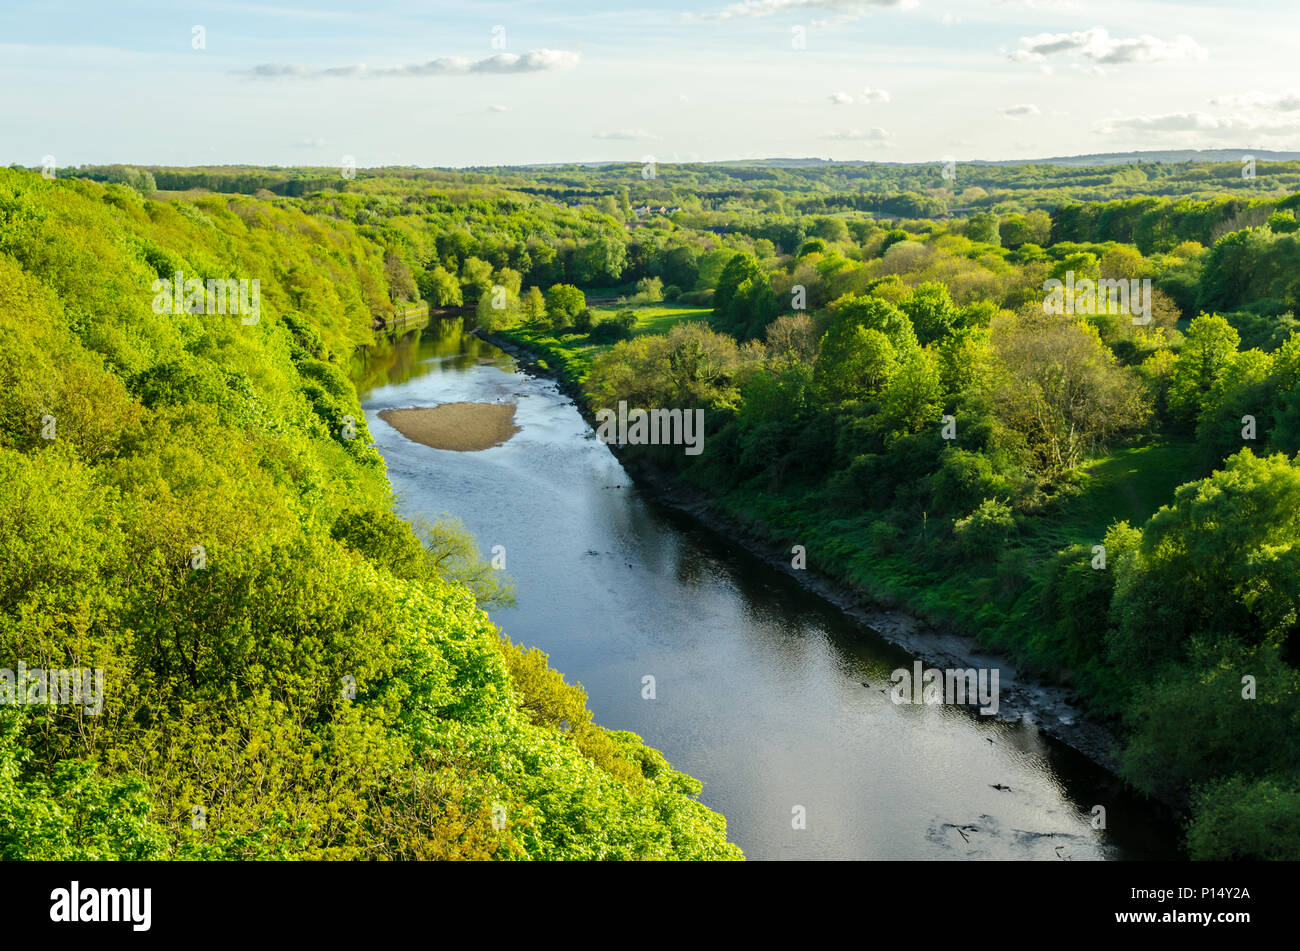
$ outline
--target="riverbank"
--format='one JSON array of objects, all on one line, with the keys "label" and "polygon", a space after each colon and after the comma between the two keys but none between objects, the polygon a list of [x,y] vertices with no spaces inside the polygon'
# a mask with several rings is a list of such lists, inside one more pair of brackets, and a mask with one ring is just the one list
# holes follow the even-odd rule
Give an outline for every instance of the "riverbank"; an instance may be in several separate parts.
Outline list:
[{"label": "riverbank", "polygon": [[[745,525],[722,509],[718,501],[616,446],[609,447],[636,483],[656,503],[686,515],[735,544],[770,567],[789,576],[860,625],[866,626],[934,668],[997,668],[1000,672],[1000,719],[1026,720],[1118,777],[1120,742],[1113,732],[1085,716],[1068,687],[1043,682],[1022,673],[1005,656],[980,647],[974,637],[918,619],[905,592],[889,592],[897,607],[886,607],[861,588],[817,570],[792,568],[789,542],[775,530],[757,522]],[[504,334],[474,331],[476,335],[513,355],[523,371],[553,380],[574,401],[587,423],[595,425],[578,383],[550,366],[545,359]]]}]

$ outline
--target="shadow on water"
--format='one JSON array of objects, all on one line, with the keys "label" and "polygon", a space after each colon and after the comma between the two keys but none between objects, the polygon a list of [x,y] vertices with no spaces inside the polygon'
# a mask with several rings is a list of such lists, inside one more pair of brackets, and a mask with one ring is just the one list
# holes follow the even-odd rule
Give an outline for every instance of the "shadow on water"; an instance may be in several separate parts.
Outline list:
[{"label": "shadow on water", "polygon": [[[586,689],[597,723],[638,733],[678,768],[704,781],[703,802],[727,816],[729,835],[752,858],[1088,860],[1178,857],[1176,824],[1105,772],[1026,722],[1007,723],[962,707],[893,704],[887,694],[892,670],[911,667],[912,657],[715,532],[646,499],[553,383],[520,375],[510,357],[467,332],[460,321],[443,321],[362,361],[356,376],[369,426],[387,463],[402,514],[410,516],[458,515],[486,547],[504,544],[520,603],[491,615],[513,640],[548,651],[554,666]],[[376,416],[385,407],[503,399],[515,402],[521,431],[509,443],[480,452],[457,454],[411,443]],[[651,702],[641,694],[645,675],[656,677],[657,697]],[[1093,828],[1093,808],[1106,808],[1106,829]],[[795,829],[791,813],[803,809],[807,828]]]}]

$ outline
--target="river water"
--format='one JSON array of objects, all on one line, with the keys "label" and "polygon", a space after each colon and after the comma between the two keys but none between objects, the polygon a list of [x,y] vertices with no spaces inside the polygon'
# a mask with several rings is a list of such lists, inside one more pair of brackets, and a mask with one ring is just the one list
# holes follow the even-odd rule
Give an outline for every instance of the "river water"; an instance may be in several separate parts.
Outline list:
[{"label": "river water", "polygon": [[[1176,857],[1176,831],[1160,814],[1085,759],[1024,721],[1009,724],[950,705],[895,705],[885,691],[892,669],[912,666],[912,658],[720,536],[645,498],[554,382],[519,373],[512,358],[463,330],[459,321],[444,321],[372,358],[355,375],[369,427],[385,460],[403,515],[431,519],[450,512],[474,532],[484,552],[503,545],[518,606],[492,612],[493,619],[513,641],[546,650],[553,666],[585,688],[597,723],[638,733],[678,768],[704,781],[702,801],[727,817],[729,837],[752,859],[999,859],[1084,860]],[[408,440],[377,417],[379,410],[460,402],[514,402],[519,433],[503,445],[479,452],[440,451]],[[1094,828],[1095,805],[1105,807],[1105,830]],[[643,698],[645,677],[654,677],[654,699]]]}]

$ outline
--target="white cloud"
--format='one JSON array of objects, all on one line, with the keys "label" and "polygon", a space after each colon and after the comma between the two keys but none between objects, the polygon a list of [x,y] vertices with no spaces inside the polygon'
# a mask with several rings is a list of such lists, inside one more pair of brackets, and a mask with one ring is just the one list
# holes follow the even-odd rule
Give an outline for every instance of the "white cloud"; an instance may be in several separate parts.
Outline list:
[{"label": "white cloud", "polygon": [[603,140],[620,140],[624,141],[641,140],[655,140],[659,137],[643,129],[621,129],[623,130],[603,131],[594,133],[592,138]]},{"label": "white cloud", "polygon": [[1096,64],[1115,65],[1135,63],[1152,63],[1181,60],[1204,60],[1209,54],[1189,36],[1179,35],[1168,41],[1146,34],[1130,38],[1112,37],[1106,28],[1095,27],[1089,30],[1067,33],[1045,33],[1020,38],[1020,48],[1008,54],[1013,61],[1025,63],[1041,63],[1050,56],[1061,53],[1074,54]]},{"label": "white cloud", "polygon": [[522,56],[506,53],[501,53],[475,63],[470,67],[470,72],[512,73],[517,72],[532,72],[571,68],[577,65],[580,56],[576,52],[561,50],[541,49],[527,52]]},{"label": "white cloud", "polygon": [[1030,104],[1018,104],[1006,107],[997,110],[1004,116],[1011,118],[1016,118],[1033,115],[1040,115],[1040,110],[1036,105]]},{"label": "white cloud", "polygon": [[1209,100],[1211,105],[1222,106],[1235,109],[1266,110],[1289,112],[1300,110],[1300,92],[1267,93],[1252,91],[1247,93],[1214,97]]},{"label": "white cloud", "polygon": [[1187,112],[1145,116],[1133,116],[1107,120],[1102,123],[1103,130],[1123,130],[1147,132],[1181,132],[1217,130],[1231,125],[1231,120],[1222,120],[1216,117],[1198,112]]},{"label": "white cloud", "polygon": [[877,126],[865,131],[856,129],[829,132],[823,138],[831,140],[844,141],[866,141],[880,143],[885,143],[891,138],[891,134]]},{"label": "white cloud", "polygon": [[441,57],[424,63],[399,67],[368,68],[365,64],[323,68],[299,64],[268,63],[255,66],[246,74],[258,79],[293,78],[418,77],[475,73],[527,73],[572,68],[579,62],[579,54],[571,51],[542,49],[528,52],[522,55],[502,53],[477,61],[461,57]]},{"label": "white cloud", "polygon": [[492,104],[488,106],[488,111],[502,113],[509,111],[509,106],[501,104]]},{"label": "white cloud", "polygon": [[843,91],[836,92],[828,97],[830,102],[836,105],[845,105],[857,102],[865,103],[882,102],[890,102],[890,96],[885,90],[865,87],[860,97],[855,99],[853,95]]},{"label": "white cloud", "polygon": [[1107,119],[1097,124],[1096,130],[1102,133],[1131,132],[1154,135],[1164,135],[1194,133],[1229,134],[1239,136],[1243,134],[1272,135],[1295,135],[1300,128],[1300,120],[1277,122],[1269,119],[1242,117],[1221,117],[1195,111],[1190,112],[1149,115],[1139,115]]}]

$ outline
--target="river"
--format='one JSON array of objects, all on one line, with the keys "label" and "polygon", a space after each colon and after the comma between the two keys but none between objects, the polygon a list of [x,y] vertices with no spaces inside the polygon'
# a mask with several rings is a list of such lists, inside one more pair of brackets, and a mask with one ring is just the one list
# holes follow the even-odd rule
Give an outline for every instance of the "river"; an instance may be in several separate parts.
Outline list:
[{"label": "river", "polygon": [[[585,688],[597,723],[638,733],[677,768],[703,780],[702,801],[727,817],[729,838],[751,859],[1013,859],[1070,860],[1176,858],[1176,830],[1160,811],[1126,792],[1118,780],[1025,720],[1013,724],[948,705],[895,705],[886,692],[891,670],[912,666],[912,658],[715,533],[645,498],[554,382],[520,373],[511,357],[448,319],[380,354],[354,375],[371,432],[386,462],[403,516],[432,519],[450,512],[475,533],[484,552],[504,545],[507,571],[514,581],[518,606],[492,612],[492,618],[513,641],[546,650],[553,666]],[[447,452],[411,442],[378,418],[378,411],[462,401],[515,403],[520,431],[505,444],[479,452]],[[1095,805],[1105,807],[1105,829],[1094,828]],[[654,677],[654,699],[643,697],[645,677]]]}]

